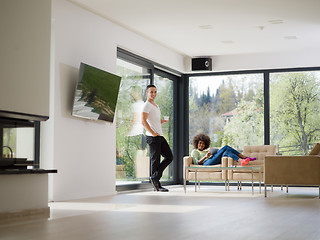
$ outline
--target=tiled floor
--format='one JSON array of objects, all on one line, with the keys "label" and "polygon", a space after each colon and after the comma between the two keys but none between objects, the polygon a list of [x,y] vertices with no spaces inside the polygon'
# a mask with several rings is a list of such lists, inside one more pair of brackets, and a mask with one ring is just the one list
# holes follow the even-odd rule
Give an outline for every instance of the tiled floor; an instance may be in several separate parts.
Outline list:
[{"label": "tiled floor", "polygon": [[51,211],[50,219],[30,220],[8,223],[0,225],[0,240],[7,240],[58,240],[89,240],[130,239],[149,240],[164,239],[168,240],[211,239],[291,239],[320,239],[320,200],[318,196],[319,188],[289,188],[289,194],[275,187],[274,192],[268,192],[268,198],[264,198],[264,194],[256,193],[252,195],[250,187],[245,187],[239,192],[234,186],[230,192],[225,192],[224,187],[210,186],[202,186],[198,192],[194,192],[194,186],[189,186],[185,195],[182,186],[172,186],[169,193],[163,193],[150,191],[118,194],[114,196],[103,197],[73,201],[50,203]]}]

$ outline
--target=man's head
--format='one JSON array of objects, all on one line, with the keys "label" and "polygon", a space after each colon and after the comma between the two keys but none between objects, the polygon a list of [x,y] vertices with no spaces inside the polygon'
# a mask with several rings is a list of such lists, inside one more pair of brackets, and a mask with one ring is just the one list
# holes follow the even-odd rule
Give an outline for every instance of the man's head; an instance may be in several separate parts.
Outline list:
[{"label": "man's head", "polygon": [[153,101],[154,101],[157,95],[157,89],[155,85],[149,84],[151,85],[148,85],[146,90],[147,98],[150,102],[150,100]]},{"label": "man's head", "polygon": [[147,85],[146,89],[148,92],[149,88],[156,88],[156,86],[152,84],[148,85]]}]

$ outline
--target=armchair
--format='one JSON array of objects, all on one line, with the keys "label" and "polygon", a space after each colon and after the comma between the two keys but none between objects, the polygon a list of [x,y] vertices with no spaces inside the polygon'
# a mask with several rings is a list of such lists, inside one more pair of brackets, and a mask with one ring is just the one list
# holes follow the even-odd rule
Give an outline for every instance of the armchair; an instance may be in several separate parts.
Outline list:
[{"label": "armchair", "polygon": [[320,143],[317,143],[311,151],[308,156],[267,156],[265,159],[265,169],[264,173],[265,193],[265,197],[267,197],[267,185],[292,185],[319,186],[319,199],[320,197]]}]

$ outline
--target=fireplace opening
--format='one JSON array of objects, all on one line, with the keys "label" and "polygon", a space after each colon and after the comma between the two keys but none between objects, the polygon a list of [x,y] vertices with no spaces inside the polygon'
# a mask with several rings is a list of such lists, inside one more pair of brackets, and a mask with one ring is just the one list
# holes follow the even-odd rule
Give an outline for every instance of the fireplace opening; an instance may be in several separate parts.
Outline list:
[{"label": "fireplace opening", "polygon": [[20,119],[12,118],[0,117],[0,170],[19,169],[35,169],[39,168],[40,138],[40,123],[39,121]]}]

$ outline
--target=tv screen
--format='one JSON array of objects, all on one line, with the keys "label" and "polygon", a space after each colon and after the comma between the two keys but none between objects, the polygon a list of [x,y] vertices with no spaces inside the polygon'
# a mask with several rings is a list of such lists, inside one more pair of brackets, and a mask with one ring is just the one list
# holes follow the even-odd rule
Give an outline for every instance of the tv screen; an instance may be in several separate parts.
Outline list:
[{"label": "tv screen", "polygon": [[84,63],[80,63],[79,76],[75,94],[72,115],[78,117],[94,120],[100,120],[104,121],[113,122],[117,101],[118,94],[121,80],[121,77],[105,71],[94,67]]}]

